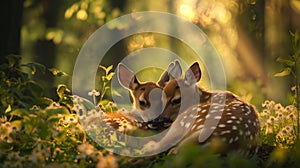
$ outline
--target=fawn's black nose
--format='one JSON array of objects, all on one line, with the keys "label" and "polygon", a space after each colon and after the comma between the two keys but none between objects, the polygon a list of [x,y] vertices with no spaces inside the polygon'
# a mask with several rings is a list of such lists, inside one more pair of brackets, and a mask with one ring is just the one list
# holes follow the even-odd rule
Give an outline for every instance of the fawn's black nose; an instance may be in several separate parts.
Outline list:
[{"label": "fawn's black nose", "polygon": [[147,106],[147,102],[144,100],[139,100],[139,105],[142,107],[146,108]]}]

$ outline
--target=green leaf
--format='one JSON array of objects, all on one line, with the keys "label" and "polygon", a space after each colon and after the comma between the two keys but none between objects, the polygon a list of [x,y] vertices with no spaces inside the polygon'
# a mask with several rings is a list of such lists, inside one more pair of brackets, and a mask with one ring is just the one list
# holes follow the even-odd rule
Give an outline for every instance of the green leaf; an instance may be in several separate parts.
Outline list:
[{"label": "green leaf", "polygon": [[2,153],[12,151],[12,149],[14,149],[13,145],[10,143],[0,142],[0,148],[1,152],[4,152]]},{"label": "green leaf", "polygon": [[67,137],[67,133],[64,131],[60,131],[62,132],[58,132],[57,136],[53,137],[57,144],[61,144],[65,142],[63,141],[65,141]]},{"label": "green leaf", "polygon": [[6,56],[7,61],[8,59],[9,67],[13,67],[19,63],[21,58],[19,55],[15,55],[11,54],[11,55]]},{"label": "green leaf", "polygon": [[59,84],[61,85],[58,85],[57,90],[56,89],[57,95],[60,97],[58,98],[63,98],[65,93],[70,93],[70,91],[67,87],[67,86],[63,84]]},{"label": "green leaf", "polygon": [[291,34],[293,38],[293,45],[297,47],[299,43],[299,33],[297,32],[293,33],[291,33]]},{"label": "green leaf", "polygon": [[113,66],[114,65],[110,65],[110,66],[106,68],[106,74],[107,74],[112,70]]},{"label": "green leaf", "polygon": [[23,122],[25,133],[29,135],[35,131],[36,131],[37,127],[37,125],[41,120],[41,118],[37,115],[32,113],[27,116],[23,117]]},{"label": "green leaf", "polygon": [[106,68],[105,66],[99,65],[99,69],[100,68],[104,70],[106,75],[112,70],[113,66],[114,65],[111,65]]},{"label": "green leaf", "polygon": [[112,90],[112,94],[120,97],[122,96],[120,93],[115,90]]},{"label": "green leaf", "polygon": [[52,116],[54,115],[55,116],[59,114],[69,114],[69,113],[68,109],[62,106],[61,107],[57,107],[53,108],[50,107],[46,108],[46,111],[47,115]]},{"label": "green leaf", "polygon": [[24,127],[25,133],[28,135],[32,133],[30,132],[33,132],[34,127],[32,123],[28,122],[29,123],[23,124],[25,125]]},{"label": "green leaf", "polygon": [[24,117],[24,116],[28,115],[28,111],[24,109],[18,109],[14,110],[9,114],[20,117]]},{"label": "green leaf", "polygon": [[54,123],[58,122],[61,118],[60,116],[56,115],[51,115],[53,116],[49,116],[47,119],[48,122]]},{"label": "green leaf", "polygon": [[86,99],[82,98],[81,97],[82,102],[81,102],[85,109],[86,110],[97,109],[97,108],[93,103]]},{"label": "green leaf", "polygon": [[103,69],[106,73],[106,67],[101,65],[99,65],[99,68]]},{"label": "green leaf", "polygon": [[291,72],[291,68],[285,68],[284,70],[280,72],[275,74],[274,76],[277,77],[281,77],[289,75]]},{"label": "green leaf", "polygon": [[11,122],[12,125],[16,127],[16,128],[20,130],[22,127],[22,121],[20,120],[15,120]]},{"label": "green leaf", "polygon": [[113,73],[109,73],[106,77],[107,80],[110,81],[115,73],[111,72]]},{"label": "green leaf", "polygon": [[43,105],[47,106],[51,105],[54,101],[52,99],[45,97],[44,97],[37,98],[37,102],[36,100],[37,105],[43,106]]},{"label": "green leaf", "polygon": [[46,139],[47,137],[51,136],[51,133],[49,133],[50,131],[49,132],[49,127],[51,127],[51,126],[42,122],[41,122],[37,125],[37,129],[38,128],[36,132],[38,133],[37,136],[42,139]]},{"label": "green leaf", "polygon": [[107,100],[103,100],[100,102],[98,103],[101,104],[103,106],[105,106],[111,101]]},{"label": "green leaf", "polygon": [[279,57],[279,59],[278,57],[276,61],[282,63],[284,63],[290,67],[294,66],[295,64],[295,62],[291,60],[287,59],[284,59]]},{"label": "green leaf", "polygon": [[31,74],[33,75],[38,71],[39,71],[44,74],[45,74],[46,68],[44,65],[37,63],[26,63],[28,64],[24,64],[21,66],[25,66],[31,69]]},{"label": "green leaf", "polygon": [[62,71],[55,68],[49,68],[48,70],[55,76],[61,77],[64,76],[68,76],[68,74]]},{"label": "green leaf", "polygon": [[31,81],[27,83],[27,87],[28,87],[33,96],[37,97],[41,97],[43,94],[43,88],[41,87],[36,83],[33,81]]},{"label": "green leaf", "polygon": [[5,113],[7,113],[11,111],[11,105],[9,104],[5,111]]}]

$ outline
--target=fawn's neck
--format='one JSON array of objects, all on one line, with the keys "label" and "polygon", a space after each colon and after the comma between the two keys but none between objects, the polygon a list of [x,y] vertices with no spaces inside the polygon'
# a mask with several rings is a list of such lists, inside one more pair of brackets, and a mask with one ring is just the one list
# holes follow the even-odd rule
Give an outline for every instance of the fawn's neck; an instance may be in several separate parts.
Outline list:
[{"label": "fawn's neck", "polygon": [[201,103],[209,101],[211,99],[212,93],[208,91],[205,91],[204,89],[197,86],[196,86],[199,91],[199,96],[200,102],[198,103]]}]

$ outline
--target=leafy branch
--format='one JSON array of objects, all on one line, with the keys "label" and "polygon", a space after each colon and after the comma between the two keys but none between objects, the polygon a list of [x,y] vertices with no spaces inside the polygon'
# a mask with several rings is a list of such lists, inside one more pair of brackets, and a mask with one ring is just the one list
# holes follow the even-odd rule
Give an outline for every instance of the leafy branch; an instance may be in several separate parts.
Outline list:
[{"label": "leafy branch", "polygon": [[108,86],[114,74],[114,72],[109,72],[112,70],[113,66],[111,65],[106,68],[106,67],[100,65],[99,68],[102,68],[100,69],[104,70],[105,73],[102,77],[101,75],[102,84],[103,82],[100,95],[100,101],[98,102],[101,102],[102,101],[105,94],[108,89],[110,89],[110,87]]}]

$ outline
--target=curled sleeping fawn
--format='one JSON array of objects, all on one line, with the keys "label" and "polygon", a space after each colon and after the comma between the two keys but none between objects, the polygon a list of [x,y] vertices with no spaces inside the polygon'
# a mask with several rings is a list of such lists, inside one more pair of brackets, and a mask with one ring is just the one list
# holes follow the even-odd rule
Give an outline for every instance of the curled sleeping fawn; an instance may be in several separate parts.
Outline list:
[{"label": "curled sleeping fawn", "polygon": [[157,151],[170,144],[178,146],[173,149],[173,152],[179,150],[184,144],[191,143],[196,143],[211,147],[219,147],[213,151],[215,152],[224,155],[234,150],[241,151],[248,156],[252,156],[257,150],[259,146],[258,138],[260,131],[260,124],[255,109],[249,104],[245,102],[229,91],[209,92],[197,86],[196,83],[201,79],[201,72],[198,62],[194,63],[186,72],[184,78],[180,78],[182,70],[178,62],[176,62],[173,71],[177,71],[175,79],[169,78],[163,81],[166,83],[160,84],[163,88],[164,93],[162,97],[162,101],[165,106],[164,110],[159,117],[168,118],[173,122],[166,135],[159,142],[150,142],[144,146],[144,150],[150,152]]},{"label": "curled sleeping fawn", "polygon": [[110,125],[115,129],[125,130],[122,127],[126,126],[127,127],[137,128],[141,130],[154,130],[159,131],[163,130],[171,125],[171,121],[166,118],[156,118],[162,110],[162,103],[160,99],[156,99],[157,97],[161,97],[162,92],[161,85],[162,85],[173,76],[176,76],[176,74],[170,75],[176,72],[172,70],[175,66],[175,63],[173,61],[164,72],[157,83],[153,82],[140,82],[137,78],[135,74],[123,64],[118,64],[118,79],[121,85],[129,90],[133,99],[133,110],[128,112],[120,111],[116,113],[105,113],[103,116],[106,123]]}]

